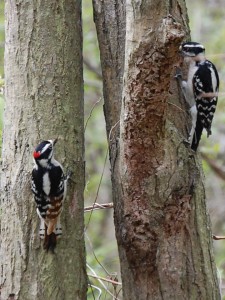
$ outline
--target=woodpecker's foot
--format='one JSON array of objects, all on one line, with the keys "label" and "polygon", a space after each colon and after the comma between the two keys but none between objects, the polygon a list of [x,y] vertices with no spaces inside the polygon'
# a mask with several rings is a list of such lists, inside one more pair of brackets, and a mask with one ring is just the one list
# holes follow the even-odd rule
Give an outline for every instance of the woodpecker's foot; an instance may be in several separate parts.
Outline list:
[{"label": "woodpecker's foot", "polygon": [[71,171],[68,169],[65,176],[65,180],[66,180],[70,179],[72,175],[72,171]]},{"label": "woodpecker's foot", "polygon": [[190,147],[190,144],[189,140],[185,139],[184,138],[183,143],[186,147]]},{"label": "woodpecker's foot", "polygon": [[181,68],[177,67],[175,67],[176,69],[174,78],[178,79],[182,79],[182,75]]}]

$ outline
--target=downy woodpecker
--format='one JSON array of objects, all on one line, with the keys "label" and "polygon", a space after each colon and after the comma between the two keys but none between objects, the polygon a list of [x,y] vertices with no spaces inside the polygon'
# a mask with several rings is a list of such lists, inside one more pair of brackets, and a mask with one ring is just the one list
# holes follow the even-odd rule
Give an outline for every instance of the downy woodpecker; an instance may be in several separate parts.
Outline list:
[{"label": "downy woodpecker", "polygon": [[[207,132],[207,136],[211,135],[211,127],[217,103],[219,87],[219,78],[218,73],[214,64],[205,58],[205,50],[204,46],[198,43],[194,42],[186,42],[181,45],[179,50],[182,54],[189,65],[188,77],[187,81],[182,81],[182,87],[184,91],[185,97],[189,104],[191,108],[190,109],[192,120],[192,126],[189,137],[189,141],[192,150],[196,151],[198,147],[202,132],[204,127]],[[177,79],[181,78],[181,74],[176,74]]]},{"label": "downy woodpecker", "polygon": [[32,186],[31,186],[37,208],[37,213],[41,221],[39,233],[41,239],[44,239],[44,249],[54,251],[56,244],[56,238],[62,234],[62,230],[60,222],[60,215],[62,211],[63,202],[66,195],[66,191],[67,179],[64,175],[63,169],[59,162],[55,160],[53,156],[54,146],[58,139],[52,140],[42,141],[35,149],[33,153],[34,163],[34,167],[32,173]]}]

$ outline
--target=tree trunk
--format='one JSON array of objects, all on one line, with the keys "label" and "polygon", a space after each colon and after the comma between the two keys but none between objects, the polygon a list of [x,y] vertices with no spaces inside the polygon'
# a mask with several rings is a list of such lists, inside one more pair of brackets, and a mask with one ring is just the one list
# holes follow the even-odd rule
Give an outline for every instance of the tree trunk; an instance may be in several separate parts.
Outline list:
[{"label": "tree trunk", "polygon": [[[123,92],[118,95],[118,90],[121,91],[121,73],[116,73],[114,80],[117,84],[105,98],[106,106],[110,101],[112,106],[116,98],[122,102],[122,108],[120,122],[120,150],[111,151],[111,160],[116,233],[120,257],[124,299],[130,300],[155,299],[220,299],[215,263],[213,258],[212,243],[209,218],[206,211],[205,196],[202,171],[198,155],[193,154],[182,141],[188,136],[188,115],[186,111],[186,106],[179,94],[174,77],[175,67],[179,62],[178,48],[180,44],[188,34],[187,15],[184,1],[160,1],[156,2],[144,1],[128,1],[126,3],[126,12],[125,63],[118,61],[121,65],[115,69],[116,64],[110,66],[115,70],[124,68],[124,81]],[[110,22],[119,22],[117,7],[114,5],[114,12],[109,14],[109,4],[105,1],[98,4],[101,8],[95,6],[95,19],[100,20],[103,15],[113,18]],[[107,25],[111,23],[107,21],[103,32],[100,24],[96,22],[99,33],[99,45],[103,42],[102,34],[106,39],[110,30]],[[109,51],[105,45],[101,55],[104,76],[105,63],[108,59]],[[110,91],[105,83],[105,93]],[[113,139],[109,139],[111,149]],[[113,53],[119,53],[117,48]],[[107,76],[104,81],[110,80]]]},{"label": "tree trunk", "polygon": [[[56,299],[85,299],[87,286],[85,267],[85,252],[83,230],[84,151],[83,128],[83,98],[82,53],[81,2],[77,1],[12,1],[6,0],[6,7],[5,89],[5,106],[2,162],[1,187],[1,246],[0,250],[1,272],[1,299],[41,300]],[[30,187],[32,164],[32,153],[34,148],[41,140],[59,138],[55,155],[65,168],[73,172],[68,188],[68,192],[61,218],[63,230],[62,238],[58,241],[55,254],[47,253],[43,250],[38,235],[39,221]]]}]

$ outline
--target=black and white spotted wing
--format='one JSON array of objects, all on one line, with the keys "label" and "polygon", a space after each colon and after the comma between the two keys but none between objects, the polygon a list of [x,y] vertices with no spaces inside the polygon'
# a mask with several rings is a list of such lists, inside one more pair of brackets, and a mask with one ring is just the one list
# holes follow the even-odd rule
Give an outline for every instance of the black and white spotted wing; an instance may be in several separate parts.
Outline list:
[{"label": "black and white spotted wing", "polygon": [[[32,172],[32,186],[31,186],[34,197],[40,217],[44,218],[52,218],[56,217],[56,213],[57,211],[55,206],[54,208],[54,203],[59,203],[59,201],[63,201],[64,197],[65,187],[65,179],[63,171],[61,166],[54,166],[50,169],[48,169],[37,167],[35,167]],[[61,208],[57,204],[59,212],[60,214]]]},{"label": "black and white spotted wing", "polygon": [[218,73],[214,65],[210,61],[206,60],[198,64],[198,68],[196,72],[193,77],[193,89],[195,97],[197,109],[198,113],[197,122],[201,122],[202,126],[207,130],[208,136],[211,134],[211,126],[214,115],[216,108],[218,96],[216,95],[212,97],[206,97],[208,98],[201,97],[202,93],[217,93],[219,89],[219,78]]}]

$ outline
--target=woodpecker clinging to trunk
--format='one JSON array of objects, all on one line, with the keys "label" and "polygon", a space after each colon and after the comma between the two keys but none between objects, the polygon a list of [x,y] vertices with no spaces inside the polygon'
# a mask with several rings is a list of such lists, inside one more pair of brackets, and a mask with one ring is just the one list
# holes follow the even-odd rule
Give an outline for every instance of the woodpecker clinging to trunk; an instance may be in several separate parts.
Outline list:
[{"label": "woodpecker clinging to trunk", "polygon": [[67,179],[64,175],[63,169],[59,162],[55,160],[53,156],[54,146],[58,139],[52,140],[42,141],[35,149],[33,153],[34,162],[35,164],[32,173],[32,190],[36,204],[37,208],[37,212],[41,222],[39,234],[41,239],[44,239],[44,249],[54,251],[56,244],[56,238],[62,234],[62,230],[60,222],[60,215],[62,211],[63,205],[64,200],[66,195],[66,191]]},{"label": "woodpecker clinging to trunk", "polygon": [[[187,100],[190,106],[190,110],[192,119],[192,126],[189,137],[189,141],[192,150],[196,151],[202,134],[203,128],[205,128],[207,132],[207,136],[211,135],[211,127],[217,103],[218,98],[219,84],[219,78],[217,70],[213,63],[205,58],[205,50],[204,46],[198,43],[194,42],[186,42],[181,45],[179,50],[189,65],[188,77],[187,81],[182,81],[182,88],[184,92],[186,100]],[[177,72],[176,77],[181,80],[181,74]]]}]

